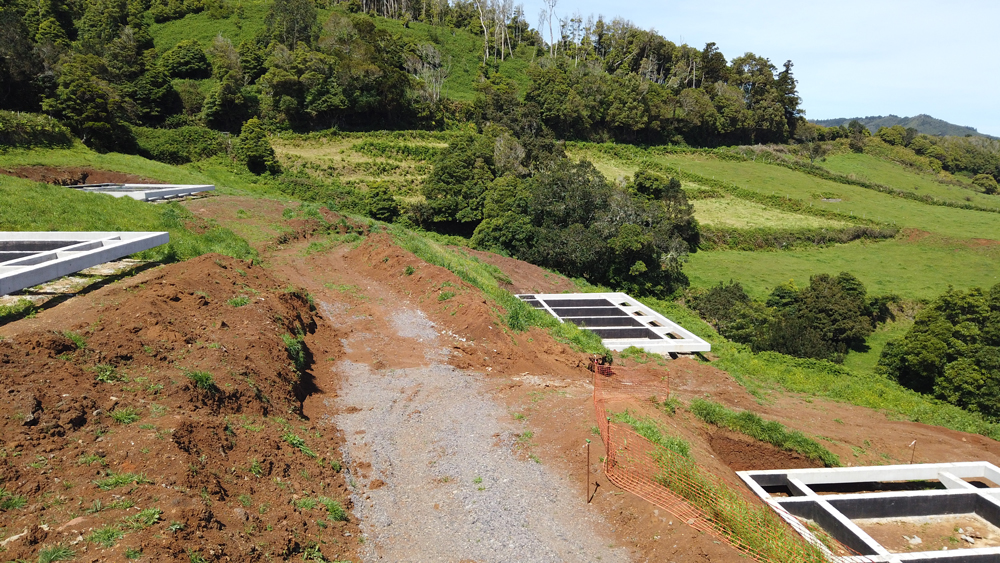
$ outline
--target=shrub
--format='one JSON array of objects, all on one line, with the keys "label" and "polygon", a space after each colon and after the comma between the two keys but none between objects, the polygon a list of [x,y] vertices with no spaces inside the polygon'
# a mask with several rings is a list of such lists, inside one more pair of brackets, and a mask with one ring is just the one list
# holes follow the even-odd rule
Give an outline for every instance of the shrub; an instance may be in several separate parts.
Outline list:
[{"label": "shrub", "polygon": [[160,63],[164,70],[173,78],[208,78],[211,74],[211,65],[200,43],[195,39],[188,39],[180,42],[162,56]]},{"label": "shrub", "polygon": [[282,339],[286,347],[286,351],[290,360],[292,361],[296,370],[300,375],[304,373],[308,365],[308,357],[306,348],[302,337],[294,337],[289,334],[283,334]]},{"label": "shrub", "polygon": [[244,122],[235,151],[238,160],[248,168],[253,174],[262,174],[266,172],[276,173],[280,170],[275,153],[267,138],[266,133],[259,119],[255,117]]},{"label": "shrub", "polygon": [[27,148],[38,147],[70,147],[73,142],[73,137],[69,130],[58,121],[46,115],[5,111],[0,111],[0,149],[7,147]]},{"label": "shrub", "polygon": [[133,127],[133,133],[137,142],[139,155],[150,159],[175,165],[202,160],[226,152],[226,141],[222,134],[208,128],[195,126],[184,126],[174,129],[160,129],[140,127]]},{"label": "shrub", "polygon": [[998,185],[994,177],[988,174],[978,174],[973,179],[973,184],[983,189],[984,193],[989,194],[996,194],[998,190]]}]

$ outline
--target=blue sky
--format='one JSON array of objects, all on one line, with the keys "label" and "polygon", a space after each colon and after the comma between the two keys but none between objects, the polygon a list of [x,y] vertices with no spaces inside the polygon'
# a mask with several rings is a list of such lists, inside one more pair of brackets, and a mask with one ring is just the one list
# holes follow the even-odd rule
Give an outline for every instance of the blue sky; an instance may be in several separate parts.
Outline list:
[{"label": "blue sky", "polygon": [[[729,60],[748,51],[768,58],[778,67],[791,58],[808,119],[894,114],[907,117],[923,113],[957,124],[975,127],[981,132],[1000,137],[1000,117],[995,100],[1000,99],[1000,45],[995,30],[1000,18],[1000,2],[979,0],[933,1],[839,0],[824,2],[773,0],[748,1],[726,0],[677,0],[672,2],[571,0],[559,0],[556,10],[558,16],[602,14],[608,19],[618,15],[645,29],[654,29],[670,40],[700,47],[713,40]],[[536,28],[542,0],[522,0],[529,23]]]}]

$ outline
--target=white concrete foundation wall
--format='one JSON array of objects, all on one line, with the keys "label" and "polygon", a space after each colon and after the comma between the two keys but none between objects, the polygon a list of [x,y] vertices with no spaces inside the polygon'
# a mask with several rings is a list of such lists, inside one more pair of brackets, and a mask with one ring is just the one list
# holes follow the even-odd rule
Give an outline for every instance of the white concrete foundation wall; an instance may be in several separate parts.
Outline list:
[{"label": "white concrete foundation wall", "polygon": [[69,243],[55,249],[36,252],[0,263],[0,295],[4,295],[53,280],[78,271],[155,247],[169,242],[169,234],[165,232],[0,232],[0,245],[50,241]]},{"label": "white concrete foundation wall", "polygon": [[189,196],[198,193],[214,191],[215,185],[177,185],[155,184],[122,184],[118,185],[108,185],[96,187],[82,187],[77,189],[90,193],[99,193],[119,197],[129,197],[141,201],[154,201],[164,199]]},{"label": "white concrete foundation wall", "polygon": [[[852,519],[927,516],[973,513],[1000,528],[1000,469],[988,462],[959,462],[952,463],[813,469],[801,469],[737,472],[741,479],[797,531],[811,543],[822,549],[830,560],[839,563],[885,562],[963,563],[1000,562],[1000,547],[967,548],[944,551],[917,551],[893,554],[854,523]],[[890,491],[820,495],[813,489],[828,486],[913,481],[938,481],[944,489]],[[797,517],[813,520],[834,538],[861,555],[846,557],[833,555]],[[791,496],[773,497],[766,489],[773,487],[784,488]],[[987,479],[994,486],[979,488],[964,479]]]},{"label": "white concrete foundation wall", "polygon": [[[589,316],[586,312],[572,313],[578,316],[568,316],[555,311],[549,306],[549,302],[569,301],[578,300],[582,301],[603,299],[609,302],[609,308],[613,307],[622,311],[625,317],[637,322],[639,327],[646,329],[660,337],[656,339],[644,338],[607,338],[602,336],[603,343],[609,350],[620,351],[633,346],[650,352],[659,354],[704,352],[711,351],[711,345],[707,342],[676,323],[642,304],[627,294],[615,292],[611,293],[525,294],[517,296],[523,300],[541,302],[542,308],[562,322],[570,322],[574,319]],[[582,328],[598,331],[621,329],[621,325],[612,325],[604,326],[592,324]],[[597,309],[594,307],[582,307],[581,311],[587,309]],[[621,318],[608,316],[607,319]]]}]

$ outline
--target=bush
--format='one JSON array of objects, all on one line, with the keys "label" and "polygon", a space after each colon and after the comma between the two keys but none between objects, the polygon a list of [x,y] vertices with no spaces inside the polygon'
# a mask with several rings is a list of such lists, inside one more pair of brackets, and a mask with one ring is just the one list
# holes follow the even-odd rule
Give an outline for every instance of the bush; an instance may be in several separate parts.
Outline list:
[{"label": "bush", "polygon": [[46,115],[16,112],[0,111],[0,149],[8,147],[24,148],[41,147],[70,147],[73,142],[73,137],[69,130],[56,120]]},{"label": "bush", "polygon": [[986,292],[979,288],[963,291],[950,289],[917,315],[914,325],[903,338],[888,343],[882,352],[876,371],[915,391],[928,394],[972,412],[978,413],[991,420],[1000,420],[1000,283]]},{"label": "bush", "polygon": [[212,67],[199,42],[195,38],[182,41],[163,55],[160,62],[164,70],[173,78],[190,78],[197,79],[211,77]]},{"label": "bush", "polygon": [[973,184],[983,189],[984,193],[992,195],[997,193],[998,189],[998,185],[994,177],[988,174],[978,174],[973,179]]},{"label": "bush", "polygon": [[202,160],[226,152],[227,144],[226,137],[218,132],[204,127],[192,126],[186,126],[173,129],[159,129],[140,127],[133,127],[133,133],[137,142],[139,155],[154,160],[176,165]]},{"label": "bush", "polygon": [[235,150],[238,160],[245,165],[253,174],[261,174],[265,172],[278,173],[279,167],[275,153],[267,138],[266,133],[259,119],[254,117],[244,123]]}]

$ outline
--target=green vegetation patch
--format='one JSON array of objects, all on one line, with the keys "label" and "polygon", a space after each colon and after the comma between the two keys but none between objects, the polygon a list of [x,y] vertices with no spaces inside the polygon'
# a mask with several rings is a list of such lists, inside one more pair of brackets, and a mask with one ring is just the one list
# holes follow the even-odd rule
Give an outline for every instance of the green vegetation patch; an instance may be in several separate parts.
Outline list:
[{"label": "green vegetation patch", "polygon": [[734,198],[713,198],[694,200],[695,216],[700,225],[713,227],[754,228],[792,229],[803,228],[819,228],[834,229],[849,226],[847,222],[824,218],[797,214],[767,207],[758,203]]},{"label": "green vegetation patch", "polygon": [[766,421],[751,411],[733,411],[720,404],[702,399],[695,399],[690,405],[690,411],[704,422],[741,433],[760,441],[766,442],[786,451],[793,451],[804,455],[808,458],[821,461],[826,467],[840,467],[839,458],[820,444],[797,431],[790,431],[783,425],[775,421]]},{"label": "green vegetation patch", "polygon": [[690,444],[681,438],[664,433],[660,425],[651,417],[639,419],[627,410],[619,413],[610,413],[614,422],[629,425],[636,433],[662,448],[686,457],[690,457]]}]

